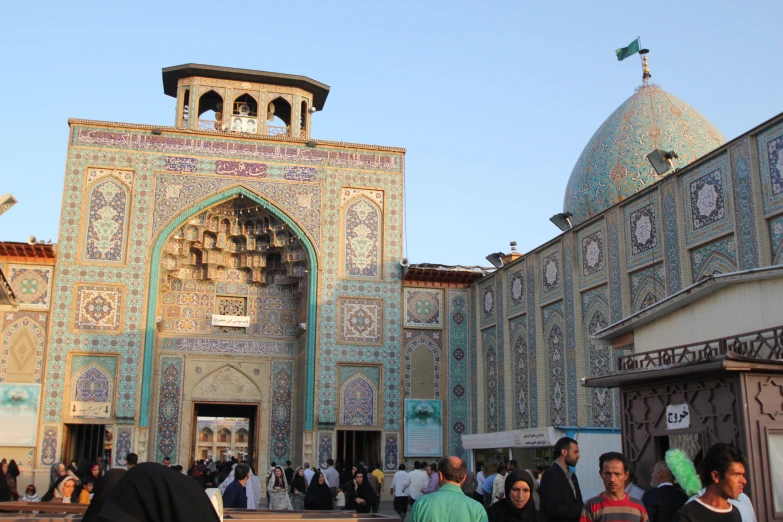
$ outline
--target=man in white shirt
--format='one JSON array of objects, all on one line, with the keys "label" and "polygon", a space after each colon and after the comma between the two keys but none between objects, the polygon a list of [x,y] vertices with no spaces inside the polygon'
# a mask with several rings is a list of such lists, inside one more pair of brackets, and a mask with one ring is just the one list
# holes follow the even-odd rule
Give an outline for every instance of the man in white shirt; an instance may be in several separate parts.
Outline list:
[{"label": "man in white shirt", "polygon": [[304,475],[307,485],[309,486],[311,480],[315,473],[311,468],[310,470],[310,466],[309,462],[305,462],[303,465],[304,471]]},{"label": "man in white shirt", "polygon": [[491,506],[500,500],[502,500],[505,495],[505,482],[506,472],[505,465],[499,464],[497,467],[497,472],[494,479],[493,478]]},{"label": "man in white shirt", "polygon": [[625,483],[625,492],[633,498],[636,498],[637,500],[641,500],[643,496],[645,491],[634,483],[634,473],[635,469],[632,463],[629,468],[629,473]]},{"label": "man in white shirt", "polygon": [[429,481],[429,477],[425,470],[421,469],[421,463],[417,460],[414,464],[414,470],[409,473],[404,486],[404,490],[409,496],[411,505],[424,494],[424,491]]},{"label": "man in white shirt", "polygon": [[394,475],[391,486],[391,492],[394,498],[393,504],[395,512],[400,516],[400,520],[403,522],[407,513],[409,495],[405,490],[405,485],[408,479],[409,474],[407,473],[405,464],[399,464],[399,471]]},{"label": "man in white shirt", "polygon": [[337,490],[339,486],[339,474],[334,467],[334,460],[330,458],[327,461],[327,468],[323,472],[326,481],[332,493],[333,500],[336,500]]},{"label": "man in white shirt", "polygon": [[474,498],[479,502],[484,503],[483,494],[482,490],[484,482],[486,479],[488,469],[485,464],[476,475],[477,484],[476,491],[474,494]]}]

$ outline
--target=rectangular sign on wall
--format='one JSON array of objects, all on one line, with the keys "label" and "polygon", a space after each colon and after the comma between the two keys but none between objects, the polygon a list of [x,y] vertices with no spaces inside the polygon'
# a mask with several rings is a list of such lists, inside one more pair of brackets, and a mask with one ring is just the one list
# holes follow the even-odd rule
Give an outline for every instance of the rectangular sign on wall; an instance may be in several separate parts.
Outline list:
[{"label": "rectangular sign on wall", "polygon": [[443,456],[442,400],[405,399],[405,442],[404,453],[406,457],[438,457]]},{"label": "rectangular sign on wall", "polygon": [[241,327],[248,328],[250,325],[250,316],[243,316],[221,315],[212,315],[212,326],[235,327]]},{"label": "rectangular sign on wall", "polygon": [[5,383],[0,383],[0,446],[20,446],[33,447],[36,443],[36,434],[39,402],[41,385],[37,384]]}]

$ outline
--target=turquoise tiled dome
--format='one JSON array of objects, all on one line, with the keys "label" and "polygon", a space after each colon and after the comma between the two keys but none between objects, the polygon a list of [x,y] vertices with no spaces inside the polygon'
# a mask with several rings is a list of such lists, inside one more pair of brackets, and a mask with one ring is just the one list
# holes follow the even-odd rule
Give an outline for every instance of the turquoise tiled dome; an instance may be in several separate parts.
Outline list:
[{"label": "turquoise tiled dome", "polygon": [[641,87],[606,119],[588,142],[573,169],[565,192],[564,210],[573,214],[572,222],[576,224],[584,221],[661,179],[647,160],[646,155],[656,148],[676,152],[680,158],[675,161],[675,168],[684,166],[725,143],[726,139],[712,123],[686,103],[655,85]]}]

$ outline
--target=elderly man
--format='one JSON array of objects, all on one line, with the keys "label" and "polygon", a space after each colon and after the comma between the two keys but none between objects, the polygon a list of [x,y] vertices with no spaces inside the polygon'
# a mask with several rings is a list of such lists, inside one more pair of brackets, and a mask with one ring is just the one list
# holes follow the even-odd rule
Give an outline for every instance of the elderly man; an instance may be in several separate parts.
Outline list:
[{"label": "elderly man", "polygon": [[452,456],[440,460],[438,473],[440,482],[440,490],[422,497],[414,503],[412,513],[412,522],[447,521],[474,522],[488,522],[487,513],[481,505],[464,495],[460,487],[466,476],[466,465],[462,459]]},{"label": "elderly man", "polygon": [[651,484],[654,489],[645,492],[641,498],[649,516],[650,522],[671,522],[675,513],[684,505],[687,500],[686,494],[679,488],[674,486],[674,477],[667,465],[665,461],[660,461],[652,467]]}]

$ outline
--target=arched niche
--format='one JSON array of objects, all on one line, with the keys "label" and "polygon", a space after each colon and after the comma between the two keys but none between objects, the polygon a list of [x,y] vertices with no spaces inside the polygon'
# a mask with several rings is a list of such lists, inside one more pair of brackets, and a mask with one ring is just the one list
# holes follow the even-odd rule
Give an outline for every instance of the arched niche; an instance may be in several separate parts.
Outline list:
[{"label": "arched niche", "polygon": [[345,426],[370,427],[377,425],[377,391],[370,379],[361,373],[357,373],[346,381],[340,388],[340,414],[341,424]]},{"label": "arched niche", "polygon": [[114,263],[120,263],[124,262],[127,238],[127,226],[129,218],[131,199],[130,187],[120,178],[111,174],[99,177],[90,183],[86,189],[87,199],[87,205],[85,218],[86,224],[82,245],[81,259],[89,262]]},{"label": "arched niche", "polygon": [[234,367],[228,365],[220,368],[205,377],[195,385],[192,394],[191,401],[220,402],[261,402],[262,398],[261,392],[253,381]]},{"label": "arched niche", "polygon": [[342,214],[341,239],[342,259],[341,268],[343,277],[357,279],[369,279],[374,280],[382,278],[383,241],[383,212],[378,204],[365,196],[361,195],[348,200],[343,207]]},{"label": "arched niche", "polygon": [[304,251],[310,268],[307,274],[307,314],[305,370],[306,393],[304,399],[304,430],[312,430],[314,425],[315,371],[315,351],[318,326],[317,317],[318,264],[319,260],[313,240],[301,226],[283,211],[267,200],[261,195],[241,185],[236,185],[192,204],[185,210],[171,219],[155,238],[151,254],[151,266],[149,275],[142,369],[142,375],[139,422],[140,427],[149,427],[151,408],[152,369],[155,354],[156,328],[156,314],[158,307],[161,261],[168,238],[179,228],[209,208],[239,196],[253,202],[270,213],[278,221],[284,224],[297,236]]}]

